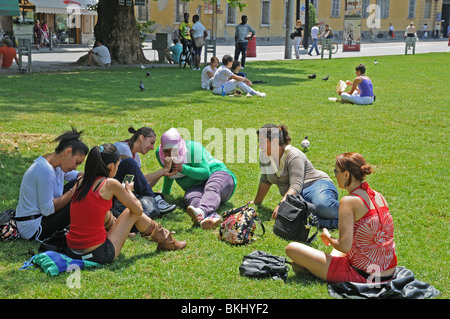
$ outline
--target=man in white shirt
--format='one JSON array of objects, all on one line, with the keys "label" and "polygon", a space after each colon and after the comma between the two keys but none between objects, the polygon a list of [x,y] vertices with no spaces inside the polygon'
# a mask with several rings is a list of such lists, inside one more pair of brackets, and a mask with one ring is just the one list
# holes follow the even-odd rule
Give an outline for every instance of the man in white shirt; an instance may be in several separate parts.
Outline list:
[{"label": "man in white shirt", "polygon": [[99,39],[97,39],[95,45],[93,49],[89,51],[88,60],[88,65],[89,67],[92,63],[92,62],[96,65],[104,67],[108,67],[110,65],[111,61],[110,53],[107,47],[103,45],[103,41]]},{"label": "man in white shirt", "polygon": [[319,55],[318,45],[319,23],[316,23],[316,25],[312,27],[311,32],[311,37],[313,42],[311,47],[308,53],[308,55],[312,56],[311,52],[312,52],[313,49],[315,49],[316,54]]},{"label": "man in white shirt", "polygon": [[233,58],[229,55],[225,55],[223,58],[223,65],[217,69],[214,75],[212,82],[211,89],[213,90],[213,94],[220,95],[223,93],[227,95],[237,88],[238,88],[248,94],[255,95],[262,97],[267,95],[263,92],[255,91],[243,82],[246,78],[236,75],[229,69],[232,67],[233,62]]},{"label": "man in white shirt", "polygon": [[208,35],[206,31],[206,29],[201,23],[199,20],[199,16],[194,14],[193,19],[193,25],[190,31],[194,51],[195,55],[195,66],[193,70],[200,70],[200,67],[199,67],[202,49],[202,45],[197,46],[196,38],[202,40],[201,38],[205,39]]}]

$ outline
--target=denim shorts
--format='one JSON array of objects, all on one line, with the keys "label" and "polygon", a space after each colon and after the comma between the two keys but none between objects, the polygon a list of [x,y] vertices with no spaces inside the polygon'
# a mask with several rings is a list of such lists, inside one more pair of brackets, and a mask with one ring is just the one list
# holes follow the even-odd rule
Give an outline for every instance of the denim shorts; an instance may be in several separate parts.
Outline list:
[{"label": "denim shorts", "polygon": [[67,256],[73,259],[79,259],[86,260],[102,264],[107,264],[113,262],[115,257],[115,249],[112,243],[109,239],[106,239],[104,243],[92,251],[84,254],[75,252],[68,247],[67,246],[66,253]]}]

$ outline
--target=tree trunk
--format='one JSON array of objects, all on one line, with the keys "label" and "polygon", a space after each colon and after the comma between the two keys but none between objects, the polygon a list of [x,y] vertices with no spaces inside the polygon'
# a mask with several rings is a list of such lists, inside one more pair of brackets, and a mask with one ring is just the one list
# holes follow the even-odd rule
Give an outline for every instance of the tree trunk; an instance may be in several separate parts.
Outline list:
[{"label": "tree trunk", "polygon": [[143,52],[135,19],[134,6],[118,5],[118,0],[99,0],[97,9],[98,17],[98,21],[94,29],[95,38],[102,40],[104,45],[109,49],[111,56],[112,64],[138,64],[149,63]]}]

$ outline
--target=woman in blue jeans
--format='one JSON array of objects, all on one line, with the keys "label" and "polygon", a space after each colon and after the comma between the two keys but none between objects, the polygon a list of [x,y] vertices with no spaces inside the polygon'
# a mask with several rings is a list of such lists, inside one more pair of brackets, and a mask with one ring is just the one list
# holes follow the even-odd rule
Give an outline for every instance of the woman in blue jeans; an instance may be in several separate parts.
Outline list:
[{"label": "woman in blue jeans", "polygon": [[[261,175],[258,190],[254,202],[256,204],[261,204],[268,192],[272,184],[276,184],[283,199],[280,202],[285,200],[286,196],[300,194],[306,201],[315,205],[316,209],[316,213],[321,227],[334,228],[338,228],[338,213],[339,205],[337,189],[327,174],[319,170],[315,169],[304,153],[300,150],[289,144],[291,139],[285,126],[277,126],[273,124],[267,124],[258,130],[259,147],[261,151],[260,158],[260,163]],[[273,211],[272,218],[277,219],[279,205],[277,205]]]}]

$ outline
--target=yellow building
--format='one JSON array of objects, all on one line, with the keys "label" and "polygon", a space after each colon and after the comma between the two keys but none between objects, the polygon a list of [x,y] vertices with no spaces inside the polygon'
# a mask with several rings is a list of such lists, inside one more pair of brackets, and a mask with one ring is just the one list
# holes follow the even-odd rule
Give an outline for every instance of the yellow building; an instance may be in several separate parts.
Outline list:
[{"label": "yellow building", "polygon": [[[156,22],[156,32],[170,33],[177,30],[179,24],[183,19],[183,12],[189,12],[191,17],[195,14],[200,15],[200,20],[207,30],[209,34],[216,38],[218,42],[232,42],[234,38],[235,25],[240,23],[240,19],[243,14],[248,15],[248,22],[256,31],[258,44],[283,43],[286,32],[286,14],[287,0],[242,0],[248,5],[242,12],[228,5],[227,0],[218,0],[217,12],[213,12],[213,6],[206,1],[196,0],[187,3],[180,0],[140,0],[146,6],[137,6],[136,11],[139,20],[152,20]],[[414,22],[420,37],[425,22],[428,26],[428,30],[434,30],[435,24],[443,19],[443,27],[447,29],[450,10],[450,0],[330,0],[310,0],[316,9],[316,21],[328,24],[337,34],[338,38],[342,40],[342,33],[344,21],[346,1],[357,3],[362,7],[362,19],[361,23],[362,39],[369,40],[372,35],[381,38],[386,38],[390,22],[394,27],[397,35],[402,34],[409,23]],[[304,5],[304,0],[300,0],[299,12]],[[303,18],[304,12],[300,12],[298,16]],[[370,28],[376,21],[376,28]],[[293,14],[295,19],[297,14]]]},{"label": "yellow building", "polygon": [[[421,36],[425,23],[429,32],[434,29],[437,22],[441,23],[443,9],[449,10],[443,5],[447,1],[450,5],[450,1],[441,0],[356,0],[350,2],[358,2],[362,9],[361,15],[362,17],[361,30],[363,35],[363,39],[369,39],[371,36],[371,27],[375,26],[374,32],[376,36],[386,38],[389,28],[390,23],[393,25],[397,35],[403,36],[404,31],[411,21],[413,22],[417,30],[418,36]],[[338,31],[342,31],[343,27],[343,19],[346,13],[345,8],[346,1],[338,0],[314,0],[317,11],[317,21],[329,24],[332,29]],[[447,26],[448,24],[448,14],[447,16]]]}]

